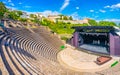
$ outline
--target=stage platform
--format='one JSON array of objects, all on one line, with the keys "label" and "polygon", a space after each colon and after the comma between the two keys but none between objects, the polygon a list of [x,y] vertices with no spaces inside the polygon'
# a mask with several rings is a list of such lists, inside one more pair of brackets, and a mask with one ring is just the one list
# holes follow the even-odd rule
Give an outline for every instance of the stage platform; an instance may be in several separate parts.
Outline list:
[{"label": "stage platform", "polygon": [[94,52],[106,54],[110,54],[108,47],[109,48],[108,46],[95,45],[91,44],[82,44],[84,45],[80,45],[79,47],[86,50]]}]

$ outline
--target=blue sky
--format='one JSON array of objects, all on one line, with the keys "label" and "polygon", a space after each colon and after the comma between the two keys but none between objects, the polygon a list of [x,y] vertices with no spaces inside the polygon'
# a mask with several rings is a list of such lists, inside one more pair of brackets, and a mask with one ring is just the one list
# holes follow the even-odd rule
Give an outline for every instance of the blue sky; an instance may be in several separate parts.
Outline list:
[{"label": "blue sky", "polygon": [[103,20],[116,21],[120,21],[120,0],[0,0],[1,1],[8,7],[11,8],[19,10],[21,10],[29,12],[39,12],[45,14],[62,14],[70,16],[70,15],[74,17],[76,19],[91,18],[97,20]]}]

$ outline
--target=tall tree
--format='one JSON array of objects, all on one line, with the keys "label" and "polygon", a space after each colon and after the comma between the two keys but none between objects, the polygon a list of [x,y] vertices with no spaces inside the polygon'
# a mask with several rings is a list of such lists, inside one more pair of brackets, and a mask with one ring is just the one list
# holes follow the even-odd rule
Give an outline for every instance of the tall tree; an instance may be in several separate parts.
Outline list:
[{"label": "tall tree", "polygon": [[120,28],[120,23],[118,25]]},{"label": "tall tree", "polygon": [[24,14],[23,13],[22,11],[16,11],[19,17]]},{"label": "tall tree", "polygon": [[72,15],[71,17],[70,15],[69,20],[73,20]]},{"label": "tall tree", "polygon": [[63,20],[68,20],[68,17],[67,16],[63,16]]},{"label": "tall tree", "polygon": [[118,25],[120,26],[120,22]]},{"label": "tall tree", "polygon": [[5,3],[0,2],[0,19],[3,18],[4,14],[7,10],[7,9],[4,4]]},{"label": "tall tree", "polygon": [[99,25],[98,24],[96,21],[91,19],[91,20],[88,21],[89,24],[95,26]]}]

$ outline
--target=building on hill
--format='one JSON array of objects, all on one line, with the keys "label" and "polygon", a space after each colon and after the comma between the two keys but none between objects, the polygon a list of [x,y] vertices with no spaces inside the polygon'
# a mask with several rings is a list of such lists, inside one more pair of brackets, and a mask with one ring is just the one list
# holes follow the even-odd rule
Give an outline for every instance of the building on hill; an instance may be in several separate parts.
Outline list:
[{"label": "building on hill", "polygon": [[59,21],[67,23],[76,24],[82,24],[87,23],[88,25],[88,19],[84,19],[82,20],[57,20]]},{"label": "building on hill", "polygon": [[[32,13],[34,14],[31,13],[30,15],[30,12],[28,15],[29,19],[35,20],[34,19],[36,18],[40,20],[42,20],[42,19],[44,16],[40,13]],[[34,15],[31,17],[31,14]]]},{"label": "building on hill", "polygon": [[40,17],[40,18],[44,16],[40,13],[39,13],[34,14],[38,17]]},{"label": "building on hill", "polygon": [[23,18],[30,18],[30,15],[25,12],[23,12],[21,16]]},{"label": "building on hill", "polygon": [[60,16],[58,15],[48,15],[48,19],[55,22],[59,19],[60,19]]},{"label": "building on hill", "polygon": [[[82,24],[87,23],[88,25],[88,20],[90,19],[86,18],[82,20],[62,20],[64,19],[60,20],[61,17],[58,15],[48,15],[48,19],[55,22],[57,21],[62,22],[74,24]],[[63,17],[62,16],[62,18],[63,18]]]},{"label": "building on hill", "polygon": [[41,18],[45,17],[40,13],[37,13],[35,14],[38,19],[41,20],[43,19]]}]

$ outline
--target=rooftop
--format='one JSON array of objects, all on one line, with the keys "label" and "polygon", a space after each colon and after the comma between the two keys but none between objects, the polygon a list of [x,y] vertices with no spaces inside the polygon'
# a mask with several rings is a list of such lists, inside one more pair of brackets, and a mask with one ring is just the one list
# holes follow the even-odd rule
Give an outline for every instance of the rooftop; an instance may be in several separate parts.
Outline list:
[{"label": "rooftop", "polygon": [[115,31],[116,34],[120,36],[120,28],[116,27],[114,27]]},{"label": "rooftop", "polygon": [[113,29],[113,26],[76,26],[74,27],[71,28],[78,29]]},{"label": "rooftop", "polygon": [[71,27],[74,29],[79,32],[91,32],[96,33],[100,32],[101,33],[102,32],[107,33],[111,31],[115,31],[114,30],[113,26],[74,26],[76,27]]}]

